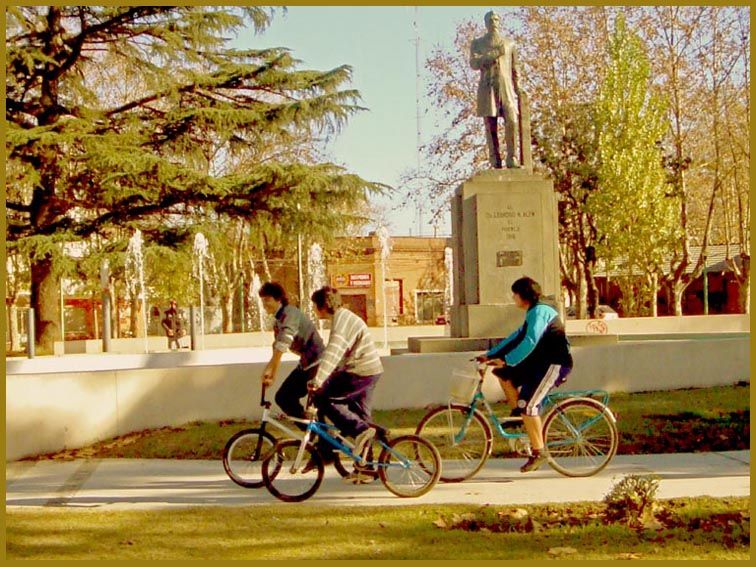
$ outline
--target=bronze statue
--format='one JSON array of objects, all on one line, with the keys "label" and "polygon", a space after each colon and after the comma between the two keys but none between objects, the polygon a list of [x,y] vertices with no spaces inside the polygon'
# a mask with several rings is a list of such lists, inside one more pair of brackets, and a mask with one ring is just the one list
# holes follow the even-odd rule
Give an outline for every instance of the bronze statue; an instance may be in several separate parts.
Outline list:
[{"label": "bronze statue", "polygon": [[487,34],[472,41],[470,49],[470,64],[473,69],[480,70],[481,74],[478,87],[476,115],[484,118],[490,163],[493,168],[502,168],[502,158],[500,153],[497,126],[498,117],[504,117],[506,152],[506,168],[520,167],[516,155],[516,138],[519,138],[519,124],[518,101],[520,94],[518,82],[519,69],[514,42],[509,38],[502,36],[499,32],[500,17],[492,11],[485,15]]}]

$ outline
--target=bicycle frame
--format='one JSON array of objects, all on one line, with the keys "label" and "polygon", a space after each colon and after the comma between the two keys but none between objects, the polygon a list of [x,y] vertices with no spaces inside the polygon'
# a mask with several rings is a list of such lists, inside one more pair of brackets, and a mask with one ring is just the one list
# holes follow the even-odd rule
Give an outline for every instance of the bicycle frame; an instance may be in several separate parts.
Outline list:
[{"label": "bicycle frame", "polygon": [[293,439],[303,439],[303,433],[295,431],[274,418],[271,414],[271,402],[266,400],[265,396],[267,387],[263,384],[261,388],[261,398],[260,405],[263,409],[261,420],[260,429],[264,432],[267,424],[270,424]]},{"label": "bicycle frame", "polygon": [[[485,408],[485,415],[499,436],[512,442],[517,439],[525,439],[529,436],[524,432],[509,433],[502,426],[502,421],[496,415],[490,404],[482,392],[482,387],[485,375],[485,365],[478,365],[477,370],[480,377],[473,397],[468,406],[468,413],[460,430],[454,437],[454,444],[461,443],[466,434],[466,430],[473,418],[474,413],[481,403]],[[562,399],[584,397],[591,398],[596,395],[600,396],[602,400],[597,400],[604,406],[608,405],[609,393],[603,390],[591,389],[589,390],[576,390],[557,392],[550,392],[545,396],[541,409],[541,415],[545,414]],[[600,418],[596,417],[583,423],[581,429],[587,428]],[[522,417],[504,418],[504,421],[522,421]]]},{"label": "bicycle frame", "polygon": [[[381,447],[391,453],[399,462],[395,464],[381,464],[375,459],[369,462],[353,452],[355,447],[353,443],[343,437],[334,425],[319,421],[314,418],[314,412],[310,395],[308,395],[305,412],[311,415],[310,419],[289,418],[293,421],[307,425],[304,435],[296,434],[275,420],[270,421],[281,429],[291,433],[293,437],[302,441],[296,458],[289,471],[293,474],[302,467],[306,443],[315,435],[323,439],[336,450],[344,454],[361,466],[367,467],[371,466],[377,468],[400,467],[407,469],[412,465],[404,456],[396,452],[382,439],[376,438]],[[263,412],[263,416],[267,415],[270,403],[266,402],[268,406]]]}]

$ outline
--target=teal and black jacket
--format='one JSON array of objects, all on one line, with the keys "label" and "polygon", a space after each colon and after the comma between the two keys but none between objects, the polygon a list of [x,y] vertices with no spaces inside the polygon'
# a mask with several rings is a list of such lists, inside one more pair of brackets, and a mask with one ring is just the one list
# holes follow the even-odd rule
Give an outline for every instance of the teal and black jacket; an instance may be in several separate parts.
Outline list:
[{"label": "teal and black jacket", "polygon": [[488,351],[486,355],[489,359],[502,358],[508,366],[528,365],[536,360],[540,363],[557,364],[564,366],[572,367],[572,361],[569,342],[566,336],[564,326],[556,310],[548,304],[538,303],[528,309],[523,325]]}]

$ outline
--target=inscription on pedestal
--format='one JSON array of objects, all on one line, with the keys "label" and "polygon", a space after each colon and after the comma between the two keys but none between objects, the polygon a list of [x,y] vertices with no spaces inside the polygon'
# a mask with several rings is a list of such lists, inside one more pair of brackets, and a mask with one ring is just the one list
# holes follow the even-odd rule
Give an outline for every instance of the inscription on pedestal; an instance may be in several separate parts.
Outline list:
[{"label": "inscription on pedestal", "polygon": [[518,250],[516,251],[501,251],[497,252],[497,261],[496,263],[497,267],[522,266],[522,251]]},{"label": "inscription on pedestal", "polygon": [[493,194],[480,194],[476,196],[478,211],[478,250],[479,302],[506,303],[511,301],[509,290],[512,282],[519,277],[527,275],[539,281],[544,278],[543,265],[543,222],[540,195],[519,192],[515,193],[502,192]]}]

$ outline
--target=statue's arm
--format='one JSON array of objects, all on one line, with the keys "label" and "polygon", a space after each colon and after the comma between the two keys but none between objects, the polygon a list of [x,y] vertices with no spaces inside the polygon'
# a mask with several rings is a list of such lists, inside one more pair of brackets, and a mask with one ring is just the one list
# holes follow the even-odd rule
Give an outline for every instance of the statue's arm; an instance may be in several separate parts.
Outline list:
[{"label": "statue's arm", "polygon": [[470,67],[476,70],[480,70],[484,65],[483,60],[483,56],[476,48],[475,42],[472,42],[470,49]]},{"label": "statue's arm", "polygon": [[491,66],[502,54],[498,47],[485,49],[473,42],[470,49],[470,66],[476,70]]}]

